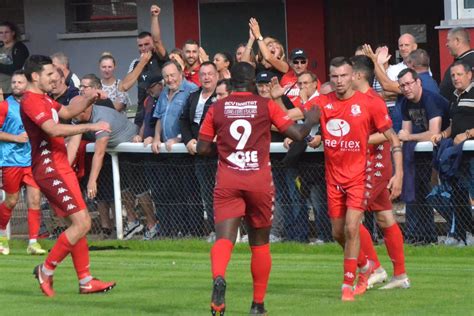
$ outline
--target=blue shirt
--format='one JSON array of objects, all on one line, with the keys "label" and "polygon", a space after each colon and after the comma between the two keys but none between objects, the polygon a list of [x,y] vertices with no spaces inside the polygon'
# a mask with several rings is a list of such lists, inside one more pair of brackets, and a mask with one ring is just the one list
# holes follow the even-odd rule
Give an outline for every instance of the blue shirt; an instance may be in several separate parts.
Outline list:
[{"label": "blue shirt", "polygon": [[430,91],[423,88],[421,97],[418,103],[414,103],[405,97],[401,97],[401,109],[403,121],[412,121],[412,134],[416,134],[426,132],[429,128],[429,120],[439,116],[442,120],[441,130],[445,129],[450,125],[449,112],[449,104],[447,100],[439,94]]},{"label": "blue shirt", "polygon": [[[27,167],[31,165],[31,147],[29,142],[24,143],[6,142],[0,142],[0,167]],[[2,102],[0,106],[9,106],[2,126],[0,131],[11,134],[18,135],[26,132],[25,131],[20,114],[20,105],[12,95],[6,99],[6,102]]]},{"label": "blue shirt", "polygon": [[185,104],[190,94],[198,89],[198,88],[195,84],[183,79],[177,91],[170,100],[168,100],[169,88],[165,87],[161,93],[152,116],[160,120],[162,129],[161,140],[165,142],[170,139],[178,137],[181,133],[179,119]]},{"label": "blue shirt", "polygon": [[439,94],[440,91],[438,85],[434,79],[432,77],[428,71],[422,73],[418,73],[418,75],[422,83],[422,88]]}]

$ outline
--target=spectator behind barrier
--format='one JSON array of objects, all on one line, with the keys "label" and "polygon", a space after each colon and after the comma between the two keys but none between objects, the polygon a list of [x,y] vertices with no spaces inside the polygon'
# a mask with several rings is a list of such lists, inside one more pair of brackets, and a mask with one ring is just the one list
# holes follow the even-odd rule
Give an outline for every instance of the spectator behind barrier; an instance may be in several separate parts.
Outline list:
[{"label": "spectator behind barrier", "polygon": [[119,87],[121,80],[116,78],[114,74],[116,62],[113,56],[108,52],[104,52],[99,60],[99,69],[101,77],[101,81],[102,89],[107,93],[108,97],[113,103],[114,107],[117,111],[121,112],[125,111],[130,102],[128,95],[128,93],[120,91]]},{"label": "spectator behind barrier", "polygon": [[228,52],[220,52],[215,54],[213,61],[216,66],[218,73],[218,79],[228,79],[231,77],[230,70],[233,64],[232,57]]},{"label": "spectator behind barrier", "polygon": [[63,52],[57,52],[52,55],[51,54],[51,58],[55,67],[61,69],[64,74],[65,78],[66,78],[65,81],[68,86],[74,86],[79,89],[80,82],[79,77],[74,73],[70,70],[69,59]]},{"label": "spectator behind barrier", "polygon": [[67,106],[73,97],[79,95],[79,89],[73,85],[69,86],[66,84],[66,80],[65,76],[63,72],[60,68],[55,68],[56,72],[53,83],[52,90],[50,96],[59,103]]},{"label": "spectator behind barrier", "polygon": [[11,85],[11,80],[13,72],[22,68],[26,59],[29,55],[28,49],[20,39],[21,36],[20,31],[14,23],[8,21],[0,22],[0,96],[2,101],[12,94]]},{"label": "spectator behind barrier", "polygon": [[140,114],[143,109],[143,103],[147,95],[146,91],[139,85],[147,79],[147,77],[159,74],[161,71],[164,64],[168,59],[167,53],[161,38],[161,32],[159,20],[159,15],[162,9],[156,5],[152,5],[150,9],[151,21],[151,32],[142,32],[137,35],[137,46],[141,57],[133,59],[130,65],[128,73],[123,79],[119,85],[119,90],[126,92],[138,81],[138,97],[137,114],[135,118],[135,124],[140,127],[143,122],[139,120],[144,116]]}]

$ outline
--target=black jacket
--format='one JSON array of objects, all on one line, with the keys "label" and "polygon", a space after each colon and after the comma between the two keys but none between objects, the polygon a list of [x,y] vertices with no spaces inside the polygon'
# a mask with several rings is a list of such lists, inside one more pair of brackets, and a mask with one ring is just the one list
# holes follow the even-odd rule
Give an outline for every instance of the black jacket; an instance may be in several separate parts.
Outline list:
[{"label": "black jacket", "polygon": [[183,109],[180,119],[180,125],[182,137],[182,140],[185,145],[193,138],[197,140],[198,138],[200,127],[205,117],[210,105],[216,101],[216,96],[214,92],[207,100],[204,106],[203,113],[199,124],[195,123],[194,120],[196,109],[202,89],[201,87],[200,89],[190,94],[190,95]]}]

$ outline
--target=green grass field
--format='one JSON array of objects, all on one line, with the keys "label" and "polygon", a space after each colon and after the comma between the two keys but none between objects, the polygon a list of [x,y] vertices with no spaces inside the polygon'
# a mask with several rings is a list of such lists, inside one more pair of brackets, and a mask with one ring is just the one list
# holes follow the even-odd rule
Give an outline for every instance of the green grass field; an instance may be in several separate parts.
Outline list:
[{"label": "green grass field", "polygon": [[[57,297],[47,298],[42,295],[32,274],[33,267],[42,261],[41,257],[26,256],[26,243],[22,241],[11,241],[11,255],[0,257],[0,315],[171,315],[210,315],[209,308],[211,285],[209,254],[210,245],[203,241],[189,240],[144,242],[140,241],[118,242],[94,242],[90,244],[100,247],[112,246],[124,249],[91,251],[91,265],[94,275],[103,279],[117,281],[117,287],[107,294],[79,295],[77,282],[70,258],[66,259],[56,272],[54,283]],[[340,298],[340,288],[342,277],[342,251],[334,244],[319,246],[285,243],[272,245],[273,267],[265,304],[271,315],[474,315],[474,247],[448,248],[439,246],[406,248],[407,267],[412,284],[412,289],[384,291],[371,290],[352,303],[341,303]],[[226,315],[247,315],[252,297],[251,276],[249,270],[250,252],[244,244],[236,246],[227,274]],[[390,273],[392,269],[384,247],[377,247],[383,265]]]}]

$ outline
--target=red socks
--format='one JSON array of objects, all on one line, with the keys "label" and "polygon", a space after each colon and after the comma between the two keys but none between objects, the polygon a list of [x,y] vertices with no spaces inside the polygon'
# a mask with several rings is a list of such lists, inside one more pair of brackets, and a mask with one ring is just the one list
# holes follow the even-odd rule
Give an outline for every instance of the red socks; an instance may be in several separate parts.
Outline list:
[{"label": "red socks", "polygon": [[256,303],[263,303],[265,296],[272,264],[272,262],[269,243],[259,246],[251,246],[252,255],[251,260],[251,269],[253,280],[253,287],[254,291],[253,296],[253,301]]},{"label": "red socks", "polygon": [[44,267],[49,270],[53,271],[58,266],[71,251],[73,247],[70,243],[65,233],[63,231],[60,235],[56,243],[51,250],[44,263]]},{"label": "red socks", "polygon": [[211,269],[213,278],[214,280],[217,276],[221,276],[225,278],[225,274],[227,266],[230,260],[234,244],[230,240],[226,239],[218,239],[215,243],[211,250]]},{"label": "red socks", "polygon": [[37,239],[39,233],[41,221],[41,211],[38,209],[30,209],[29,207],[28,211],[27,216],[29,235],[29,239]]},{"label": "red socks", "polygon": [[[376,269],[380,267],[380,263],[375,249],[373,243],[371,236],[369,232],[366,227],[362,224],[361,223],[359,228],[360,242],[360,247],[361,251],[363,251],[369,260],[374,262],[374,269]],[[359,267],[361,267],[360,264]]]},{"label": "red socks", "polygon": [[0,203],[0,228],[1,230],[5,230],[11,217],[12,213],[12,209],[7,208],[3,202],[1,205]]},{"label": "red socks", "polygon": [[394,270],[394,276],[397,276],[406,273],[405,266],[404,250],[403,239],[403,235],[397,223],[389,227],[384,229],[384,239],[387,250],[393,264]]},{"label": "red socks", "polygon": [[72,247],[71,252],[72,260],[79,280],[83,279],[90,276],[89,265],[89,251],[88,247],[87,238],[83,237]]},{"label": "red socks", "polygon": [[344,262],[344,277],[343,284],[345,284],[352,287],[355,279],[357,267],[357,262],[358,260],[354,258],[346,259],[345,257]]}]

